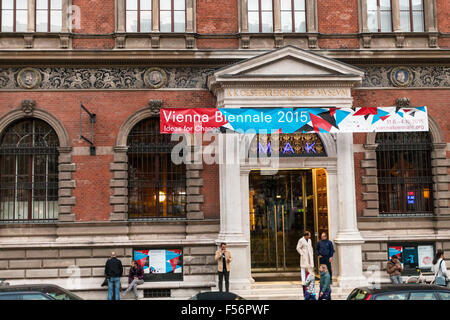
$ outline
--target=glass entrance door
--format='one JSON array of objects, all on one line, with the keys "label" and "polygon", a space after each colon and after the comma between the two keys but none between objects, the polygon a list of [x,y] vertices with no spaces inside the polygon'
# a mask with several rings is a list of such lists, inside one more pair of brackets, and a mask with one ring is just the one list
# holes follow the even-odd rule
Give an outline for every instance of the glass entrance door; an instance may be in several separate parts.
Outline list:
[{"label": "glass entrance door", "polygon": [[[319,232],[318,219],[319,206],[323,214],[326,210],[326,201],[318,205],[318,185],[316,169],[308,170],[283,170],[274,175],[261,175],[261,171],[257,170],[250,172],[250,217],[251,239],[251,258],[253,271],[276,271],[281,272],[299,270],[299,256],[296,250],[297,242],[306,229],[313,234],[313,244],[315,244]],[[321,225],[325,224],[322,213]],[[325,198],[321,195],[320,199]]]}]

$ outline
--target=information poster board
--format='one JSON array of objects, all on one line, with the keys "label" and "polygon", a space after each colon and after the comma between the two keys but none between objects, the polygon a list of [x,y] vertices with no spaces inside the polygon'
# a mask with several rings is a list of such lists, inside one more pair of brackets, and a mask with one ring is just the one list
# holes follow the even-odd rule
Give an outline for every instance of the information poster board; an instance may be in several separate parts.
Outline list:
[{"label": "information poster board", "polygon": [[183,281],[183,253],[181,248],[159,248],[145,249],[133,249],[133,259],[144,269],[144,281]]},{"label": "information poster board", "polygon": [[434,249],[432,245],[421,245],[417,247],[418,255],[418,264],[420,269],[431,269],[432,267],[432,262],[434,254]]},{"label": "information poster board", "polygon": [[391,259],[395,254],[399,259],[401,262],[402,260],[402,258],[403,246],[389,246],[389,259]]},{"label": "information poster board", "polygon": [[418,265],[418,253],[417,246],[405,246],[403,249],[403,261],[404,268],[417,270]]}]

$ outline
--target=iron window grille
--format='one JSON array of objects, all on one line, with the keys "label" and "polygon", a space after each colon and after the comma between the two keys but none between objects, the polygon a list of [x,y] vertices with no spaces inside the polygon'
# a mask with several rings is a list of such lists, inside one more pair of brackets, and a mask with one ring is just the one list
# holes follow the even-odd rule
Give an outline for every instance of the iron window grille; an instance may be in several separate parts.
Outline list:
[{"label": "iron window grille", "polygon": [[45,121],[34,119],[29,119],[16,122],[10,125],[1,136],[0,145],[0,222],[54,222],[58,216],[58,150],[59,142],[56,132]]},{"label": "iron window grille", "polygon": [[427,132],[398,132],[396,133],[378,133],[376,137],[376,142],[378,145],[376,152],[377,162],[378,186],[379,200],[379,211],[381,215],[397,215],[401,214],[416,215],[429,215],[433,213],[432,191],[433,187],[431,164],[431,151],[432,147],[430,134]]},{"label": "iron window grille", "polygon": [[171,135],[165,134],[160,134],[159,122],[159,118],[149,118],[138,123],[131,131],[128,137],[128,203],[129,219],[138,220],[145,218],[151,219],[158,218],[170,219],[177,218],[184,218],[186,214],[186,173],[184,164],[174,164],[171,159],[172,148],[179,142],[175,142],[171,141]]}]

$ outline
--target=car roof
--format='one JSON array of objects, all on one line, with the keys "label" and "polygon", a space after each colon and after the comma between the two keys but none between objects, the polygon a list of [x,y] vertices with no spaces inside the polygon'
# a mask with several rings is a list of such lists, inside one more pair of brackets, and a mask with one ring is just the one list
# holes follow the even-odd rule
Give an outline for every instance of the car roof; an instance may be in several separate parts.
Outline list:
[{"label": "car roof", "polygon": [[389,284],[382,284],[377,287],[359,287],[356,289],[361,289],[369,293],[373,294],[389,292],[410,291],[446,291],[450,292],[450,288],[435,285],[425,284],[395,284],[397,285]]},{"label": "car roof", "polygon": [[234,300],[239,297],[240,298],[238,295],[230,292],[220,292],[214,291],[216,292],[206,292],[198,293],[195,297],[199,300]]},{"label": "car roof", "polygon": [[22,285],[6,285],[0,286],[0,292],[7,291],[32,291],[41,292],[38,290],[41,290],[47,288],[56,288],[60,290],[66,291],[68,291],[63,288],[59,286],[51,284],[26,284]]},{"label": "car roof", "polygon": [[15,291],[8,291],[0,292],[0,295],[15,295],[32,294],[39,294],[48,296],[46,294],[40,291],[19,291],[13,290]]}]

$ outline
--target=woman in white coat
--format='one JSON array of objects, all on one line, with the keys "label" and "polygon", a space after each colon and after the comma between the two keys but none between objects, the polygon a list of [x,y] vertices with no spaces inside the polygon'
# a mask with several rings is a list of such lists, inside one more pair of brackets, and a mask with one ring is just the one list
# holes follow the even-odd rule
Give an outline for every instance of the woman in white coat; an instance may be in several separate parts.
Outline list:
[{"label": "woman in white coat", "polygon": [[314,262],[313,249],[311,239],[311,233],[308,231],[306,231],[303,236],[298,242],[296,249],[300,256],[300,262],[301,274],[302,284],[306,283],[306,270],[312,270],[314,267]]}]

